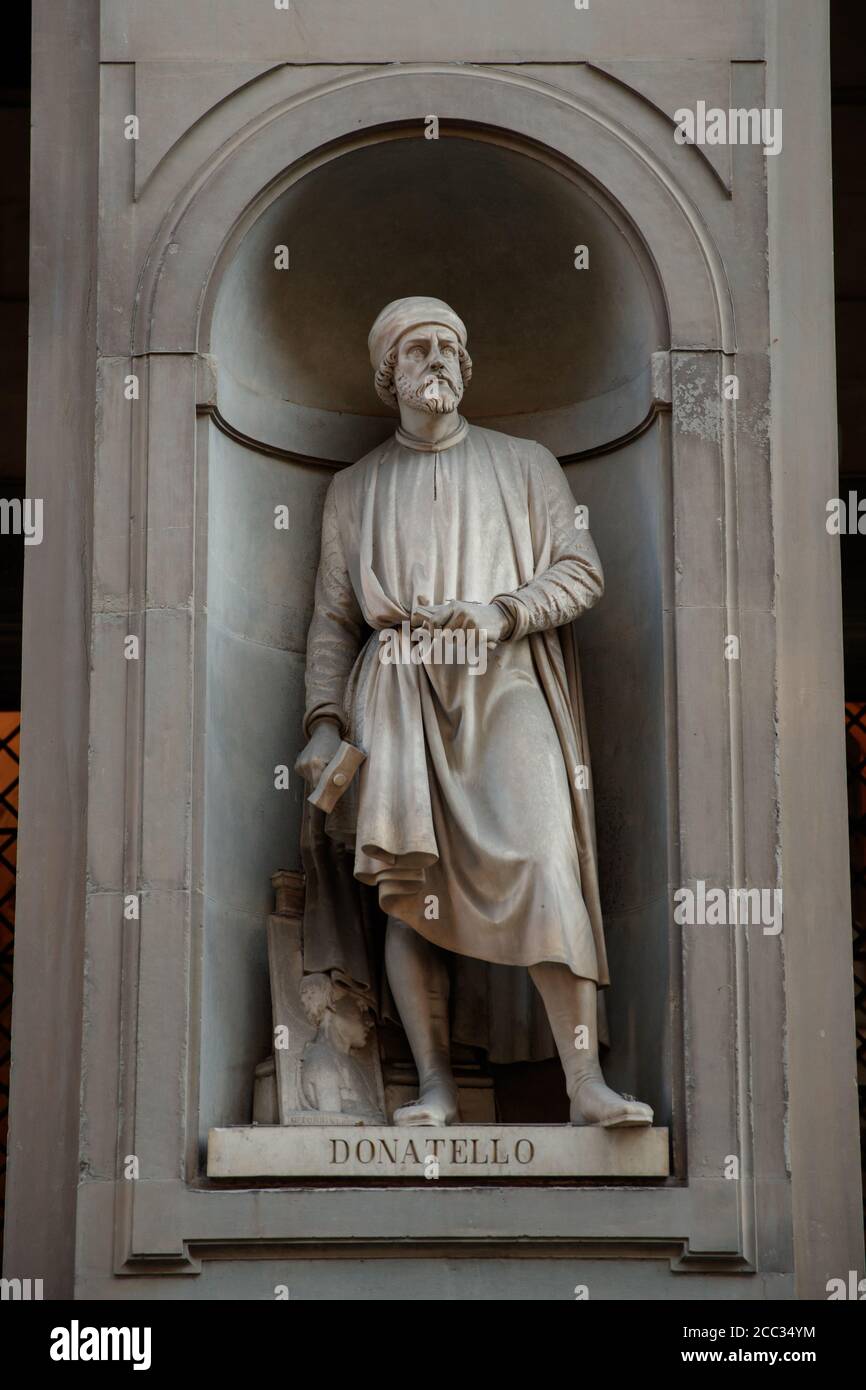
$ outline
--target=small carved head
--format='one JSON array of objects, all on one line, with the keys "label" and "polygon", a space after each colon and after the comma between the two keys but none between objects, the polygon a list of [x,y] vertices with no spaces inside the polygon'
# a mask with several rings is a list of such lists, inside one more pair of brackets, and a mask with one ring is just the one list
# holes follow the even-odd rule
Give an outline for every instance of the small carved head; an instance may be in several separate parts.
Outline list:
[{"label": "small carved head", "polygon": [[323,1037],[338,1051],[346,1054],[355,1049],[361,1049],[365,1046],[373,1021],[367,1004],[359,995],[327,974],[318,973],[304,976],[299,985],[299,998],[305,1015],[318,1030],[318,1036]]}]

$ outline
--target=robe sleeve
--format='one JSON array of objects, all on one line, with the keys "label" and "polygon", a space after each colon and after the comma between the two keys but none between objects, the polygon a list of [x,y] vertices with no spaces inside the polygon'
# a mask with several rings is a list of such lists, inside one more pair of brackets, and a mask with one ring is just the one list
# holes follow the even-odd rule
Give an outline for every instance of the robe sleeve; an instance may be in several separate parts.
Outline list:
[{"label": "robe sleeve", "polygon": [[304,733],[308,738],[315,722],[322,718],[332,719],[339,725],[342,737],[347,731],[347,722],[343,705],[346,685],[360,648],[364,621],[346,565],[340,533],[334,483],[326,494],[322,522],[321,552],[315,588],[314,611],[308,634],[305,681],[306,695]]},{"label": "robe sleeve", "polygon": [[503,640],[513,640],[534,632],[557,627],[571,622],[595,604],[603,593],[604,583],[600,561],[588,529],[576,526],[575,501],[558,459],[539,445],[534,463],[534,485],[530,490],[530,505],[541,513],[533,522],[539,528],[541,543],[538,549],[550,559],[541,573],[512,592],[496,594],[492,600],[506,612],[513,625]]}]

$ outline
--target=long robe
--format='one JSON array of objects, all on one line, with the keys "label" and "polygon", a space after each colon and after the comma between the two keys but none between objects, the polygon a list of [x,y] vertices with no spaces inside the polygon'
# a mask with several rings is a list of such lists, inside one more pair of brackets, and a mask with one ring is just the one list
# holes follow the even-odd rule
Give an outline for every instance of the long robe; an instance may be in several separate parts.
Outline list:
[{"label": "long robe", "polygon": [[[368,755],[356,781],[324,823],[324,834],[351,856],[354,879],[377,890],[379,906],[459,958],[497,968],[563,961],[576,975],[608,983],[598,886],[589,759],[572,622],[601,596],[604,578],[589,532],[577,525],[574,499],[557,459],[538,444],[470,425],[463,439],[440,451],[420,451],[394,438],[335,476],[325,501],[314,611],[308,639],[305,729],[326,714]],[[415,609],[456,598],[487,604],[495,598],[512,618],[512,632],[488,655],[485,672],[466,665],[384,661],[380,633],[406,623]],[[337,968],[373,988],[368,927],[347,943],[346,896],[343,891],[339,923],[328,919],[328,889],[319,889],[308,906],[304,945],[309,969]],[[549,1038],[525,1020],[525,986],[512,985],[517,1037],[491,1045],[489,1021],[473,1019],[474,1008],[463,1009],[464,1041],[487,1045],[494,1060],[550,1055]],[[323,827],[307,820],[305,840],[323,842]]]}]

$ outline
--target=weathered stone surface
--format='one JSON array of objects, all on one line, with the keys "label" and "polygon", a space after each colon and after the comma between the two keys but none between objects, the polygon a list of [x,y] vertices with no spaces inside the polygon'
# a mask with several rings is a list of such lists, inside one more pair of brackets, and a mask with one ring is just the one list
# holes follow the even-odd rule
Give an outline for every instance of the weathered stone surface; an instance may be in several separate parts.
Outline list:
[{"label": "weathered stone surface", "polygon": [[102,6],[102,59],[114,63],[161,59],[225,60],[293,63],[450,60],[475,61],[578,61],[587,57],[660,59],[729,57],[758,61],[765,52],[762,0],[731,0],[722,8],[713,0],[690,0],[686,7],[673,0],[635,7],[631,0],[596,0],[580,10],[572,4],[547,3],[534,7],[481,0],[469,8],[460,0],[446,0],[434,10],[422,0],[347,9],[341,0],[293,1],[279,11],[271,0],[252,6],[248,0],[188,0],[180,8],[171,0],[119,0]]}]

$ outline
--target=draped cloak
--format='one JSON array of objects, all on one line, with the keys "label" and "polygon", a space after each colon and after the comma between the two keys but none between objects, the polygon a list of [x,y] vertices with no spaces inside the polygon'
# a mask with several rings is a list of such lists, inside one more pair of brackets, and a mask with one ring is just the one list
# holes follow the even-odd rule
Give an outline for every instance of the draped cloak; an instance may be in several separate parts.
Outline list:
[{"label": "draped cloak", "polygon": [[[529,1060],[554,1054],[552,1039],[524,967],[544,961],[564,962],[575,975],[609,983],[599,896],[589,756],[573,623],[604,591],[600,562],[588,530],[577,525],[575,502],[559,462],[539,444],[471,425],[457,442],[435,451],[417,449],[395,437],[336,475],[325,498],[320,562],[307,650],[305,733],[324,715],[368,755],[356,779],[328,817],[306,805],[302,841],[308,886],[304,936],[306,970],[335,970],[367,992],[379,1011],[395,1016],[381,973],[372,890],[382,913],[393,915],[453,955],[452,1030],[455,1040],[486,1048],[492,1061]],[[486,655],[486,670],[453,664],[384,661],[380,633],[408,622],[415,608],[456,600],[501,604],[513,621],[510,634]]]}]

